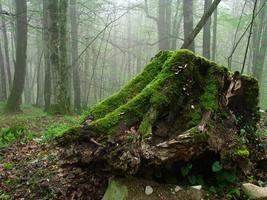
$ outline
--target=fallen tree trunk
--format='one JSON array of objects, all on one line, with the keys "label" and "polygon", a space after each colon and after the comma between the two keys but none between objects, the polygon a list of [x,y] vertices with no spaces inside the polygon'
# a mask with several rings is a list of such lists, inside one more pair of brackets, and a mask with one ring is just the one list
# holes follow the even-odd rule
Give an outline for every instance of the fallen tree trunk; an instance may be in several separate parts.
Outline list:
[{"label": "fallen tree trunk", "polygon": [[[90,168],[128,174],[135,174],[147,169],[153,173],[153,170],[179,162],[191,162],[211,151],[226,168],[241,168],[246,174],[251,167],[250,161],[259,159],[257,148],[258,141],[255,135],[256,125],[260,117],[258,109],[258,83],[253,77],[242,76],[237,72],[233,74],[226,68],[196,55],[187,50],[179,50],[174,52],[169,51],[161,52],[145,67],[143,72],[138,75],[126,86],[115,94],[92,107],[87,113],[81,126],[72,128],[61,137],[57,139],[57,143],[61,148],[61,156],[65,164],[75,164],[86,166]],[[205,159],[213,159],[208,157]]]}]

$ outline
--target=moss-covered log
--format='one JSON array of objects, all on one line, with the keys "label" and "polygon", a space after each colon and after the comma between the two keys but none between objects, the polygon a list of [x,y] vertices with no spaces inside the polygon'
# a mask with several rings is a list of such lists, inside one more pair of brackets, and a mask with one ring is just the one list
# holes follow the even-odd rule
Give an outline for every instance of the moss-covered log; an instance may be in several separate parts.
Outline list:
[{"label": "moss-covered log", "polygon": [[62,157],[66,163],[75,164],[79,163],[96,169],[98,165],[102,169],[134,174],[143,169],[160,167],[177,161],[187,162],[195,159],[207,152],[212,152],[218,156],[225,167],[249,169],[251,159],[259,158],[256,148],[258,141],[255,135],[256,125],[259,119],[258,102],[258,82],[251,77],[241,75],[237,72],[233,74],[228,69],[186,50],[160,52],[145,68],[143,72],[136,76],[131,82],[118,92],[89,109],[81,125],[73,128],[57,140],[61,147]]}]

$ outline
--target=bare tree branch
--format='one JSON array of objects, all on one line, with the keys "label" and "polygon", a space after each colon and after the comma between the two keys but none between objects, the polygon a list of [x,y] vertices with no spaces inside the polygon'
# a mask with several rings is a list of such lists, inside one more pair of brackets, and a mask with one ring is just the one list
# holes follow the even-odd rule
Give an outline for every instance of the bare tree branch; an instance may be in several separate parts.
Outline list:
[{"label": "bare tree branch", "polygon": [[214,1],[210,7],[208,8],[207,12],[204,13],[201,19],[198,23],[193,31],[189,34],[187,38],[185,38],[184,43],[181,48],[184,49],[188,48],[192,42],[193,42],[195,38],[199,33],[216,8],[221,1],[222,0],[214,0]]}]

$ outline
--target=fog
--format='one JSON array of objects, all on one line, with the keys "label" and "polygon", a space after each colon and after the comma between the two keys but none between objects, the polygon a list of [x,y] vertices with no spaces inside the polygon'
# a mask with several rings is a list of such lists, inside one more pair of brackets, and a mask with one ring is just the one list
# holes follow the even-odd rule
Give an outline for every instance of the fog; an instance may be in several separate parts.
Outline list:
[{"label": "fog", "polygon": [[[94,0],[62,0],[53,2],[45,0],[28,0],[26,6],[16,5],[17,1],[11,0],[1,0],[0,60],[1,74],[0,101],[34,105],[46,109],[59,103],[58,101],[68,101],[67,108],[73,111],[81,111],[81,109],[92,105],[117,91],[137,74],[141,72],[143,68],[159,51],[180,49],[185,39],[195,27],[213,1],[195,0],[186,1],[178,0],[120,0],[116,1]],[[255,0],[222,0],[196,36],[189,49],[229,68],[233,71],[241,71],[244,67],[244,73],[255,77],[260,81],[261,91],[261,107],[266,108],[266,95],[265,86],[267,35],[267,21],[265,0],[261,0],[257,2],[255,15],[253,15]],[[22,37],[24,28],[17,25],[24,24],[27,28],[27,44],[17,44],[26,40]],[[14,79],[16,64],[18,69],[17,78]],[[23,57],[26,57],[25,70],[23,70]],[[250,33],[250,24],[253,18],[255,19]],[[251,36],[249,45],[247,50],[249,34]],[[21,52],[27,53],[20,57]],[[21,13],[15,7],[20,7]],[[21,63],[15,63],[18,58]]]}]

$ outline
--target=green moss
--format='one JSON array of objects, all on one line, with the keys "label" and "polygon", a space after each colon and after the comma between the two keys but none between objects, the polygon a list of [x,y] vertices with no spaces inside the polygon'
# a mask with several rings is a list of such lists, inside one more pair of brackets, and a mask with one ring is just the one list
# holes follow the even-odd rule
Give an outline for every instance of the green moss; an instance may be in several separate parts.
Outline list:
[{"label": "green moss", "polygon": [[108,113],[113,111],[130,100],[145,88],[147,84],[153,80],[159,73],[162,69],[163,65],[168,58],[172,55],[172,52],[166,51],[162,51],[154,58],[152,60],[144,69],[143,72],[142,72],[133,79],[124,87],[118,92],[111,96],[98,103],[90,109],[86,111],[82,114],[82,118],[83,120],[86,116],[91,115],[94,119],[95,120],[102,118]]},{"label": "green moss", "polygon": [[[176,114],[181,123],[177,129],[184,131],[191,127],[195,127],[201,120],[203,112],[207,111],[216,112],[218,109],[219,95],[223,93],[225,77],[230,73],[226,68],[209,61],[204,58],[195,56],[191,51],[185,50],[180,50],[173,52],[162,52],[147,65],[142,73],[141,73],[117,93],[99,103],[92,107],[88,114],[95,118],[86,131],[91,134],[101,135],[103,137],[108,137],[121,131],[126,127],[134,127],[138,128],[138,132],[144,137],[151,134],[153,123],[155,123],[156,117],[151,116],[151,109],[161,113],[170,110]],[[251,110],[246,114],[255,124],[257,116],[257,99],[252,99],[253,95],[258,95],[257,82],[253,79],[244,77],[245,83],[249,86],[247,91],[245,91],[245,106],[251,106]],[[208,134],[201,134],[193,128],[195,141],[206,141]],[[211,119],[208,126],[213,124]],[[78,127],[75,131],[79,132]]]},{"label": "green moss", "polygon": [[163,92],[160,92],[156,90],[155,90],[152,95],[150,99],[150,102],[151,106],[156,106],[160,104],[166,104],[166,106],[169,102],[169,101],[168,97],[163,94],[161,93]]},{"label": "green moss", "polygon": [[242,145],[241,147],[234,150],[234,155],[240,157],[248,157],[250,153],[248,149],[245,145]]},{"label": "green moss", "polygon": [[149,118],[147,117],[145,117],[141,123],[139,127],[138,132],[139,133],[141,134],[143,138],[148,136],[152,134],[152,125]]},{"label": "green moss", "polygon": [[218,82],[217,78],[215,74],[216,73],[214,64],[212,65],[208,72],[208,76],[204,89],[204,93],[201,95],[200,100],[200,106],[203,110],[208,111],[216,111],[218,108],[217,100],[218,96],[218,91],[219,89]]},{"label": "green moss", "polygon": [[194,127],[192,128],[188,131],[186,132],[188,133],[193,137],[193,141],[194,143],[198,143],[207,142],[209,136],[208,135],[206,132],[200,132],[197,127]]},{"label": "green moss", "polygon": [[12,163],[3,163],[2,167],[4,168],[2,169],[8,170],[12,170],[14,168],[14,164]]},{"label": "green moss", "polygon": [[243,110],[245,112],[241,111],[242,116],[240,117],[242,118],[241,122],[243,126],[246,125],[244,128],[247,129],[252,129],[253,131],[256,130],[256,124],[259,122],[260,118],[260,114],[258,104],[259,106],[259,86],[258,81],[254,78],[250,76],[244,76],[241,78],[243,78],[242,82],[244,86],[244,92],[243,96],[244,102],[244,106],[247,108]]},{"label": "green moss", "polygon": [[190,121],[187,128],[193,127],[199,124],[201,120],[202,116],[202,113],[200,108],[198,105],[198,108],[194,109],[190,114]]},{"label": "green moss", "polygon": [[107,189],[104,195],[103,200],[126,200],[128,195],[128,189],[126,185],[124,185],[121,183],[112,179],[109,182],[108,188]]},{"label": "green moss", "polygon": [[[172,101],[177,101],[177,97],[181,96],[183,89],[182,85],[191,77],[194,66],[190,61],[194,59],[194,55],[192,52],[185,50],[179,50],[172,53],[172,55],[165,63],[161,72],[138,94],[126,103],[122,105],[116,109],[112,112],[107,113],[104,117],[94,121],[90,125],[91,131],[92,129],[94,133],[109,134],[107,135],[116,133],[119,128],[119,122],[124,122],[128,126],[132,126],[136,122],[142,121],[145,115],[148,111],[151,106],[152,101],[152,108],[157,109],[166,106]],[[175,73],[173,68],[179,66],[188,64],[187,68],[183,70],[183,74],[178,76]],[[161,93],[164,87],[165,96]],[[170,81],[173,84],[169,84]]]}]

